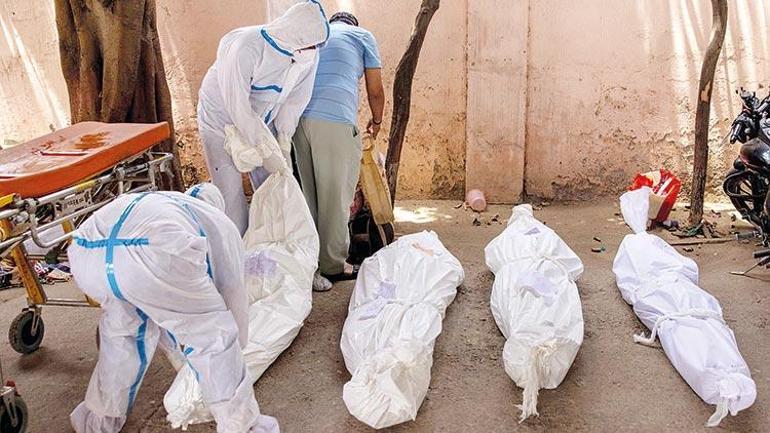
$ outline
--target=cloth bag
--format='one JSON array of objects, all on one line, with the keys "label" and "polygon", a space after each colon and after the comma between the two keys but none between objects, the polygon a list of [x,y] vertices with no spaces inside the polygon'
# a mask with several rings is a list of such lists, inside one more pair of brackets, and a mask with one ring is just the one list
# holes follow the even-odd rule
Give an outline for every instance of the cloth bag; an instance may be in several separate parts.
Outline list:
[{"label": "cloth bag", "polygon": [[[249,340],[243,351],[248,370],[255,383],[264,372],[291,343],[298,333],[311,309],[312,299],[312,280],[317,267],[319,251],[319,240],[315,225],[297,181],[289,172],[284,170],[271,174],[253,194],[250,208],[249,227],[244,237],[246,255],[245,262],[245,282],[249,295]],[[164,404],[170,424],[175,428],[211,421],[212,417],[204,402],[193,371],[186,364],[180,371],[164,398]],[[245,147],[235,136],[234,147]],[[253,166],[245,165],[244,171],[252,170]]]},{"label": "cloth bag", "polygon": [[646,186],[650,187],[650,191],[648,215],[650,219],[654,220],[661,223],[667,220],[672,209],[675,204],[681,188],[681,180],[671,172],[665,169],[661,169],[656,171],[636,175],[629,190],[635,190]]},{"label": "cloth bag", "polygon": [[384,170],[377,162],[374,153],[374,140],[370,134],[366,134],[363,139],[363,147],[359,180],[364,196],[376,224],[381,225],[393,223],[395,219],[391,203],[391,199]]},{"label": "cloth bag", "polygon": [[343,387],[343,399],[350,413],[358,419],[373,428],[380,429],[414,419],[428,389],[434,344],[442,329],[442,321],[446,310],[455,297],[457,288],[463,280],[464,274],[461,264],[444,246],[434,232],[424,232],[402,237],[363,262],[349,303],[349,312],[342,331],[341,348],[346,366],[352,377]]},{"label": "cloth bag", "polygon": [[535,218],[530,205],[521,205],[514,208],[505,230],[488,244],[485,250],[486,265],[495,275],[491,299],[491,309],[496,322],[506,339],[503,351],[503,362],[506,372],[518,386],[524,388],[520,421],[537,414],[537,399],[539,388],[554,389],[562,382],[574,360],[583,340],[584,323],[578,290],[575,282],[583,272],[583,265],[580,259],[556,233]]},{"label": "cloth bag", "polygon": [[651,332],[651,336],[637,335],[633,339],[640,344],[653,345],[657,335],[665,353],[682,377],[701,399],[717,408],[706,424],[710,427],[717,426],[728,413],[734,415],[752,405],[756,397],[756,386],[751,377],[749,368],[739,352],[734,334],[725,322],[718,300],[698,286],[698,267],[694,261],[681,255],[671,246],[660,238],[646,232],[649,207],[650,187],[624,193],[620,198],[622,214],[634,233],[626,236],[620,245],[613,267],[618,287],[623,297],[632,307],[637,316]]}]

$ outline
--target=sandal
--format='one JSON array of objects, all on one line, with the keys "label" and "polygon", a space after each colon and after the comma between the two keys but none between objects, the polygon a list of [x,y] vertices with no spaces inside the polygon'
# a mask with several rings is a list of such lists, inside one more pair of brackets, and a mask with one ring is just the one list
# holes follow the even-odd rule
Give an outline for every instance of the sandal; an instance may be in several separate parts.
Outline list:
[{"label": "sandal", "polygon": [[322,276],[329,280],[329,281],[333,283],[343,281],[348,281],[357,279],[358,272],[359,271],[355,270],[351,273],[346,273],[344,272],[332,275],[322,274]]}]

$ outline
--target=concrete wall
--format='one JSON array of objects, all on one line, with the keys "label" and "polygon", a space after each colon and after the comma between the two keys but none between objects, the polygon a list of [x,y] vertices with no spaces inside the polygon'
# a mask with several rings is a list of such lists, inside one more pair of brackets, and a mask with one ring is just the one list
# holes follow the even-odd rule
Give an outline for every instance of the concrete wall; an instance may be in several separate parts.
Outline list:
[{"label": "concrete wall", "polygon": [[200,141],[197,130],[197,119],[196,110],[199,88],[205,74],[216,56],[216,52],[220,38],[234,28],[265,22],[266,10],[264,3],[251,0],[218,0],[214,1],[164,0],[157,0],[158,30],[172,98],[177,143],[181,146],[180,153],[185,180],[190,183],[208,179]]},{"label": "concrete wall", "polygon": [[[435,197],[439,198],[460,197],[464,194],[465,164],[465,129],[466,71],[465,56],[467,20],[467,10],[465,1],[442,2],[450,7],[441,7],[434,17],[424,45],[413,84],[411,117],[401,160],[399,182],[399,197],[418,198]],[[340,10],[350,11],[358,17],[361,25],[371,31],[377,38],[383,62],[383,75],[387,98],[382,132],[378,140],[378,148],[385,153],[392,109],[392,87],[395,70],[408,42],[419,6],[420,0],[324,0],[329,15]],[[369,116],[362,92],[360,123],[364,127]]]},{"label": "concrete wall", "polygon": [[[526,191],[531,194],[560,198],[585,198],[622,189],[636,171],[666,166],[689,180],[692,162],[695,103],[702,59],[711,29],[711,7],[708,1],[626,1],[600,0],[565,2],[532,0],[530,4],[530,38],[527,125]],[[741,104],[733,91],[740,86],[755,88],[770,82],[770,9],[765,1],[729,1],[730,16],[725,44],[715,78],[713,100],[710,168],[713,175],[708,185],[718,191],[722,175],[737,153],[735,146],[719,146]]]},{"label": "concrete wall", "polygon": [[22,141],[67,125],[69,121],[69,104],[66,89],[59,62],[57,33],[54,24],[53,1],[43,0],[30,1],[20,0],[7,1],[0,1],[0,143]]},{"label": "concrete wall", "polygon": [[[463,0],[443,3],[430,28],[415,79],[412,114],[401,165],[400,198],[459,198],[466,188],[482,187],[493,201],[515,201],[522,191],[544,197],[581,199],[620,191],[635,172],[666,166],[688,179],[691,161],[695,101],[701,58],[708,40],[711,23],[710,2],[689,0],[649,1],[582,0],[570,2],[550,0]],[[4,0],[0,6],[0,140],[22,141],[68,123],[67,95],[59,64],[53,9],[51,0]],[[265,21],[266,3],[252,0],[157,0],[160,37],[173,98],[178,137],[188,180],[206,177],[195,125],[196,90],[213,58],[219,38],[231,28]],[[718,145],[740,103],[732,91],[741,85],[754,88],[770,81],[770,9],[765,1],[731,0],[727,38],[715,81],[710,185],[715,189],[737,149]],[[379,40],[383,58],[386,93],[390,96],[394,71],[407,42],[420,0],[323,0],[329,13],[349,9]],[[391,108],[389,96],[380,147],[384,151]],[[369,117],[362,108],[361,124]]]},{"label": "concrete wall", "polygon": [[522,194],[525,162],[526,103],[527,80],[528,2],[512,2],[505,0],[484,1],[473,1],[469,2],[468,25],[468,49],[467,64],[468,76],[467,99],[467,126],[466,181],[467,189],[479,188],[486,192],[487,200],[496,202],[513,200]]}]

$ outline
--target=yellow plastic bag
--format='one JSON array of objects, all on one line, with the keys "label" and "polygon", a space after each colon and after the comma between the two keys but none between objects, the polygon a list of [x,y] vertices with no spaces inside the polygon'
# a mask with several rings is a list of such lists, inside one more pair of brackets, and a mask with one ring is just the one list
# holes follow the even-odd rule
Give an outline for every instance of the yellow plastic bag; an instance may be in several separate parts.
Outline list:
[{"label": "yellow plastic bag", "polygon": [[394,222],[394,217],[389,190],[387,186],[386,177],[384,171],[377,162],[374,155],[375,150],[374,141],[370,135],[366,134],[363,138],[363,148],[359,181],[362,188],[365,199],[368,204],[374,220],[378,225],[382,225]]}]

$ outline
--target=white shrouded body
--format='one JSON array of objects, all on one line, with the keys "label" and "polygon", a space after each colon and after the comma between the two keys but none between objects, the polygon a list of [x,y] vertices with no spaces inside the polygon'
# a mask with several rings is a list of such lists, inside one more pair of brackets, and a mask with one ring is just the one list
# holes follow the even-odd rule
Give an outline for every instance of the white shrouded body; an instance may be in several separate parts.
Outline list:
[{"label": "white shrouded body", "polygon": [[[249,298],[249,328],[248,343],[243,350],[244,358],[252,381],[256,381],[272,363],[293,341],[311,310],[312,296],[312,279],[317,266],[319,247],[318,236],[312,219],[299,186],[291,174],[274,173],[257,190],[252,197],[249,228],[244,238],[245,250],[245,282]],[[180,371],[164,399],[164,405],[168,413],[168,418],[174,427],[210,421],[211,415],[203,400],[199,386],[191,369],[185,365]]]},{"label": "white shrouded body", "polygon": [[383,428],[414,419],[428,389],[434,344],[442,329],[442,322],[446,309],[455,297],[457,288],[463,280],[464,273],[460,263],[443,245],[436,234],[431,231],[404,236],[366,260],[362,264],[349,305],[349,313],[342,330],[341,347],[347,369],[351,372],[353,378],[344,386],[343,399],[350,413],[373,428]]},{"label": "white shrouded body", "polygon": [[506,339],[503,354],[504,370],[524,391],[521,420],[537,413],[537,393],[540,388],[553,389],[562,382],[574,360],[583,339],[584,326],[579,295],[575,280],[583,273],[583,265],[580,259],[555,232],[533,217],[531,205],[521,205],[515,207],[506,229],[485,248],[486,264],[495,275],[491,299],[491,308],[497,324]]},{"label": "white shrouded body", "polygon": [[698,286],[698,268],[694,261],[679,254],[674,248],[658,237],[645,232],[647,223],[649,192],[646,187],[623,194],[620,199],[623,216],[635,233],[626,236],[621,244],[613,265],[618,287],[623,297],[633,308],[635,313],[652,333],[649,337],[634,335],[635,342],[652,345],[657,335],[667,356],[685,381],[705,402],[717,406],[715,413],[707,422],[707,426],[716,426],[729,413],[734,415],[752,405],[756,397],[756,387],[749,370],[738,349],[734,334],[724,321],[718,300]]}]

